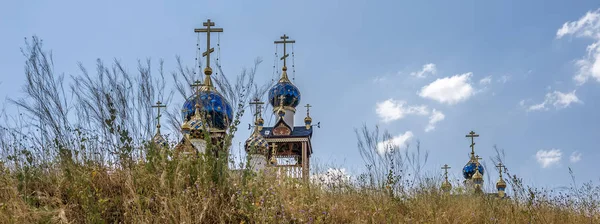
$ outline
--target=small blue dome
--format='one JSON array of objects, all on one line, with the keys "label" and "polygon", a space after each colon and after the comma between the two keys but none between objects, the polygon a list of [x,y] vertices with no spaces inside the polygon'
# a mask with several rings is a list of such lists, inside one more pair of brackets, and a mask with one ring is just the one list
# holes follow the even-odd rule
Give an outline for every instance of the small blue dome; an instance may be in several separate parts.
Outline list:
[{"label": "small blue dome", "polygon": [[[470,161],[464,166],[463,171],[463,175],[465,179],[471,179],[474,174],[475,174],[475,170],[477,166],[476,162]],[[483,166],[479,165],[479,168],[478,166],[479,171],[482,175],[484,174],[484,170]]]},{"label": "small blue dome", "polygon": [[271,105],[275,108],[279,106],[280,102],[279,96],[284,96],[283,105],[284,106],[294,107],[298,106],[300,102],[301,96],[299,89],[290,82],[279,82],[269,90],[269,101]]},{"label": "small blue dome", "polygon": [[212,128],[216,128],[221,130],[225,130],[228,126],[233,116],[232,108],[226,99],[222,95],[215,91],[202,91],[199,96],[195,94],[191,97],[187,99],[183,106],[182,110],[183,122],[190,120],[195,114],[195,106],[197,102],[200,104],[200,111],[205,112],[208,117],[208,126]]}]

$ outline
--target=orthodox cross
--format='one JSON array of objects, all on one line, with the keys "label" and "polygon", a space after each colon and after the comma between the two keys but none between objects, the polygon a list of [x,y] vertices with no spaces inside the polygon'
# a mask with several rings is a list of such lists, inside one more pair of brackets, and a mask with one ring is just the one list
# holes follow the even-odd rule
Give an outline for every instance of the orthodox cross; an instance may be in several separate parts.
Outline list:
[{"label": "orthodox cross", "polygon": [[275,143],[273,143],[273,148],[271,158],[271,164],[273,165],[277,165],[277,161],[275,155],[276,157],[277,148],[277,144]]},{"label": "orthodox cross", "polygon": [[284,34],[284,35],[279,38],[283,40],[281,41],[274,41],[275,44],[283,44],[283,56],[279,59],[282,60],[283,60],[284,64],[283,66],[286,67],[286,58],[290,55],[286,53],[286,44],[289,43],[295,43],[295,40],[288,40],[289,38],[288,36]]},{"label": "orthodox cross", "polygon": [[190,85],[191,87],[196,89],[196,94],[200,95],[199,94],[200,90],[203,85],[201,82],[202,81],[197,80],[195,81]]},{"label": "orthodox cross", "polygon": [[472,158],[474,158],[474,146],[475,144],[474,139],[475,137],[479,137],[479,134],[477,134],[473,131],[472,131],[467,135],[466,136],[466,137],[470,137],[471,139],[471,144],[470,146],[472,150],[471,155]]},{"label": "orthodox cross", "polygon": [[446,181],[448,178],[448,171],[447,170],[451,168],[452,167],[450,167],[446,164],[441,168],[445,170],[445,175],[444,173],[445,176]]},{"label": "orthodox cross", "polygon": [[261,112],[262,106],[263,103],[264,105],[264,102],[261,102],[260,99],[256,98],[251,102],[248,104],[254,105],[256,110],[255,114],[255,118],[256,120],[258,115],[259,117]]},{"label": "orthodox cross", "polygon": [[500,179],[501,177],[502,179],[502,172],[504,167],[505,169],[505,167],[501,162],[497,165],[495,166],[499,168]]},{"label": "orthodox cross", "polygon": [[280,97],[279,95],[280,103],[279,105],[282,109],[283,107],[283,102],[285,98],[284,94],[283,96],[282,94]]},{"label": "orthodox cross", "polygon": [[252,124],[248,124],[249,126],[248,130],[249,130],[253,127],[254,127],[259,124],[257,123],[260,116],[261,116],[262,104],[264,104],[264,102],[261,102],[260,99],[256,98],[251,102],[248,104],[254,105],[256,109],[255,116],[255,126],[250,125]]},{"label": "orthodox cross", "polygon": [[157,130],[160,134],[160,127],[161,129],[160,121],[161,113],[161,108],[166,108],[166,105],[165,105],[161,103],[163,102],[159,101],[155,104],[157,105],[153,105],[152,108],[157,108]]},{"label": "orthodox cross", "polygon": [[478,154],[475,158],[476,164],[477,165],[476,167],[477,171],[480,165],[479,161],[481,158]]},{"label": "orthodox cross", "polygon": [[207,58],[207,60],[206,64],[207,68],[210,68],[210,53],[214,52],[214,48],[210,48],[210,33],[213,32],[223,32],[223,28],[211,28],[211,26],[216,26],[214,25],[216,24],[209,19],[205,22],[203,22],[203,26],[207,27],[205,28],[198,28],[194,29],[194,32],[199,33],[199,32],[203,32],[207,33],[207,51],[203,52],[202,56]]},{"label": "orthodox cross", "polygon": [[307,108],[307,116],[309,116],[309,113],[310,107],[313,107],[309,104],[308,103],[305,107]]}]

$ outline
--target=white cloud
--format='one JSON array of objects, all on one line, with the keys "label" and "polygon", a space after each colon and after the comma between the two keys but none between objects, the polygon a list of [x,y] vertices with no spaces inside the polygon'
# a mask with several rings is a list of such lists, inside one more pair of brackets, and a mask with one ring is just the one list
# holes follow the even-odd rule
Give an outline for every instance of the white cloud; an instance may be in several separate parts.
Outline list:
[{"label": "white cloud", "polygon": [[311,182],[322,186],[323,187],[338,187],[343,186],[350,183],[351,179],[351,177],[346,171],[344,168],[329,168],[326,172],[314,174],[310,176]]},{"label": "white cloud", "polygon": [[429,122],[426,128],[425,127],[425,132],[429,132],[434,130],[435,129],[435,125],[436,123],[445,119],[445,115],[440,111],[433,109],[431,116],[429,118]]},{"label": "white cloud", "polygon": [[551,92],[546,94],[545,99],[542,103],[531,105],[526,111],[548,110],[548,106],[553,106],[557,109],[563,109],[569,107],[573,103],[584,103],[576,96],[575,91],[565,93],[558,91]]},{"label": "white cloud", "polygon": [[537,161],[542,167],[543,168],[547,168],[551,166],[559,163],[562,157],[562,153],[560,149],[552,149],[548,150],[538,150],[535,156],[537,160]]},{"label": "white cloud", "polygon": [[424,78],[428,75],[426,74],[436,74],[437,70],[436,65],[432,63],[429,63],[424,65],[420,71],[416,72],[411,72],[410,75],[419,78]]},{"label": "white cloud", "polygon": [[429,132],[434,130],[437,123],[445,119],[445,116],[442,112],[435,109],[430,109],[425,105],[409,105],[404,101],[398,101],[393,99],[389,99],[382,102],[376,103],[376,112],[382,122],[387,123],[404,118],[408,115],[426,116],[430,116],[428,124],[425,129],[425,132]]},{"label": "white cloud", "polygon": [[570,162],[572,163],[576,163],[580,161],[581,159],[582,154],[576,151],[574,152],[570,155]]},{"label": "white cloud", "polygon": [[501,83],[505,83],[509,81],[511,77],[508,75],[504,75],[500,77],[497,81]]},{"label": "white cloud", "polygon": [[410,140],[414,137],[413,133],[411,131],[407,131],[403,134],[401,134],[390,139],[382,142],[377,143],[377,149],[378,153],[383,154],[387,153],[385,152],[390,152],[394,150],[399,150],[403,146],[407,145]]},{"label": "white cloud", "polygon": [[487,85],[491,83],[492,81],[492,76],[487,76],[487,77],[480,79],[479,82],[480,85]]},{"label": "white cloud", "polygon": [[418,95],[424,98],[427,98],[451,105],[461,102],[466,100],[474,94],[474,90],[470,83],[471,72],[463,74],[456,75],[449,77],[438,79],[427,85],[422,88]]},{"label": "white cloud", "polygon": [[378,76],[374,78],[373,81],[374,83],[378,83],[386,81],[388,79],[384,76]]},{"label": "white cloud", "polygon": [[389,99],[382,102],[377,103],[376,108],[376,112],[378,116],[382,119],[382,121],[386,123],[404,118],[407,115],[415,114],[418,115],[425,115],[429,114],[427,106],[422,105],[418,106],[407,106],[405,101],[398,101],[391,99]]},{"label": "white cloud", "polygon": [[600,83],[600,9],[592,12],[588,12],[577,21],[567,22],[557,31],[556,36],[559,39],[567,35],[571,35],[577,37],[590,38],[594,40],[595,42],[587,46],[587,55],[575,62],[575,66],[579,69],[573,78],[578,85],[581,85],[585,83],[590,79],[594,79]]}]

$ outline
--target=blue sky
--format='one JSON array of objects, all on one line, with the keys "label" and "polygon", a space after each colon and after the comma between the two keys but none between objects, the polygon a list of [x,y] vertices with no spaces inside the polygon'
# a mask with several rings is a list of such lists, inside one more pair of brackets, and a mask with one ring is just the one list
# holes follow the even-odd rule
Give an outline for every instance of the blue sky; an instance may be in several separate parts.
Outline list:
[{"label": "blue sky", "polygon": [[[337,1],[123,1],[3,1],[0,5],[0,98],[22,96],[24,58],[18,49],[24,45],[23,38],[37,35],[44,40],[46,48],[53,49],[56,71],[79,76],[77,61],[92,69],[96,58],[109,62],[115,57],[128,65],[131,71],[135,71],[137,59],[152,58],[154,63],[164,58],[167,71],[174,69],[176,54],[193,67],[196,37],[192,30],[210,18],[226,31],[221,35],[222,64],[229,77],[237,74],[245,67],[250,67],[255,57],[262,57],[264,61],[259,70],[259,81],[272,79],[274,41],[284,32],[297,41],[295,48],[296,84],[302,92],[302,104],[310,103],[313,120],[322,122],[322,128],[316,130],[313,137],[314,157],[320,164],[335,164],[357,173],[362,167],[362,161],[357,150],[354,129],[365,123],[372,127],[377,123],[397,137],[395,143],[421,141],[421,148],[430,152],[427,171],[440,172],[439,167],[445,163],[454,168],[449,171],[457,178],[469,152],[469,140],[463,136],[473,129],[481,135],[477,140],[476,151],[487,161],[494,153],[492,146],[496,144],[507,152],[506,167],[530,184],[552,187],[569,185],[568,167],[572,167],[579,181],[598,180],[595,163],[600,157],[598,146],[600,142],[600,103],[595,99],[600,93],[600,49],[593,43],[600,43],[600,4],[596,1],[501,1],[492,3],[477,1]],[[243,141],[250,132],[241,129],[237,141]],[[295,119],[303,119],[304,107]]]}]

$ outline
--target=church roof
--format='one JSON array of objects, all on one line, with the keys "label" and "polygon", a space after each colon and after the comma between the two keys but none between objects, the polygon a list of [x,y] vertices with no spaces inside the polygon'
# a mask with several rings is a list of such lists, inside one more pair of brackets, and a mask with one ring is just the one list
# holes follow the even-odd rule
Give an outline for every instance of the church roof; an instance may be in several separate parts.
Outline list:
[{"label": "church roof", "polygon": [[276,138],[297,137],[312,137],[313,128],[308,129],[307,130],[305,126],[296,126],[298,127],[294,127],[290,135],[280,136],[275,136],[272,131],[273,127],[265,127],[261,130],[261,134],[266,138]]}]

